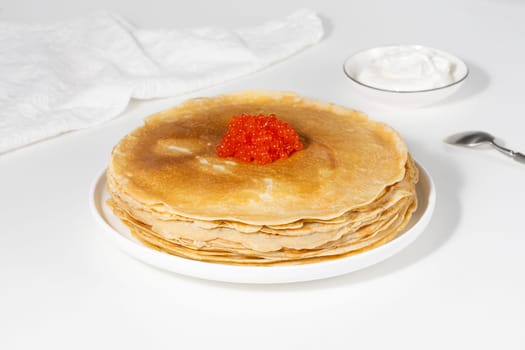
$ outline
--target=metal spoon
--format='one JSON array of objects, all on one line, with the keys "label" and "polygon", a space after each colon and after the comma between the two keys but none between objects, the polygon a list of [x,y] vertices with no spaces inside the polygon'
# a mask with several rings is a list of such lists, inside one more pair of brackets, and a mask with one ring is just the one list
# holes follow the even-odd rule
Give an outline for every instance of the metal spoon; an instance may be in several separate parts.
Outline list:
[{"label": "metal spoon", "polygon": [[496,143],[494,136],[488,133],[480,131],[470,131],[468,132],[464,132],[452,135],[446,138],[445,141],[450,144],[455,145],[467,147],[476,147],[485,144],[489,145],[495,148],[495,149],[521,163],[525,163],[525,154],[520,153],[509,149],[502,146]]}]

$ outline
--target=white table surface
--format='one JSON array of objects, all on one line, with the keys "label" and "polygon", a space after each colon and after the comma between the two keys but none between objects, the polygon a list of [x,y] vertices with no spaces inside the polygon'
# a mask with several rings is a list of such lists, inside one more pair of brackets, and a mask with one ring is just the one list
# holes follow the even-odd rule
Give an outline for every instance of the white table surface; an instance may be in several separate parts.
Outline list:
[{"label": "white table surface", "polygon": [[[329,1],[171,1],[167,0],[131,1],[117,0],[67,1],[5,0],[0,3],[0,19],[30,22],[64,19],[102,8],[112,11],[143,27],[195,27],[210,25],[234,28],[282,17],[301,7],[313,8],[324,18],[327,34],[319,44],[283,62],[255,74],[188,95],[153,101],[133,102],[120,117],[100,127],[70,133],[0,156],[0,349],[152,349],[156,348],[303,349],[525,349],[525,166],[493,151],[452,148],[441,141],[448,135],[458,131],[480,129],[494,133],[509,146],[525,152],[525,3],[519,0],[439,1]],[[245,89],[265,88],[296,91],[302,95],[351,106],[393,126],[402,134],[415,158],[429,170],[437,186],[436,210],[428,228],[416,242],[391,259],[360,271],[327,280],[280,285],[242,285],[205,281],[164,272],[146,265],[122,253],[107,239],[88,207],[90,185],[99,171],[107,164],[112,146],[149,114],[191,97]],[[411,110],[382,105],[355,92],[341,70],[343,61],[350,53],[367,47],[400,43],[418,43],[453,52],[468,63],[472,72],[464,88],[448,100],[431,107]]]}]

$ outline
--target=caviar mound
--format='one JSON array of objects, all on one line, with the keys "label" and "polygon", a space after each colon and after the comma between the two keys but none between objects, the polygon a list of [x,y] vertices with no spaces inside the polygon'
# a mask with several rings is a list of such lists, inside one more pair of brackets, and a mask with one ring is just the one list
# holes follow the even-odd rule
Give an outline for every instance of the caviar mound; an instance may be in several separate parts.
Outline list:
[{"label": "caviar mound", "polygon": [[302,150],[304,146],[301,142],[297,133],[289,124],[279,119],[273,113],[267,116],[263,114],[256,115],[242,114],[237,116],[233,116],[228,126],[228,130],[216,148],[217,155],[222,158],[232,157],[243,162],[254,162],[261,165],[271,163],[276,160],[289,157],[293,152]]}]

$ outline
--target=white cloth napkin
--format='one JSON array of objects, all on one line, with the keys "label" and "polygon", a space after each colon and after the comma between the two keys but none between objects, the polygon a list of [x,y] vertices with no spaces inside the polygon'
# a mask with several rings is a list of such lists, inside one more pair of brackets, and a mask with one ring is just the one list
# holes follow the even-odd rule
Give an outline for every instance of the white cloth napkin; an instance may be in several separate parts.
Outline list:
[{"label": "white cloth napkin", "polygon": [[320,40],[323,35],[323,26],[318,16],[312,10],[300,10],[283,19],[248,28],[229,30],[207,27],[195,29],[167,29],[149,30],[137,28],[115,15],[106,13],[98,13],[74,20],[46,25],[32,25],[0,22],[0,154],[7,151],[75,129],[84,128],[109,120],[124,110],[131,98],[143,99],[172,96],[206,87],[254,72],[285,58]]}]

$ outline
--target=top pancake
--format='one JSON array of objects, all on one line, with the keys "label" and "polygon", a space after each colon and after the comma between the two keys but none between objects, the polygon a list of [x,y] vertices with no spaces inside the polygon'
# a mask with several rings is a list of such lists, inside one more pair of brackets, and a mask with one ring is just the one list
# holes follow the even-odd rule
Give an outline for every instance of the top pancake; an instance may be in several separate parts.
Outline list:
[{"label": "top pancake", "polygon": [[[399,134],[384,124],[371,121],[362,113],[335,105],[303,98],[293,93],[261,91],[244,92],[190,100],[179,106],[149,117],[144,125],[127,136],[114,148],[108,174],[118,183],[122,195],[133,198],[143,205],[176,215],[203,220],[225,220],[257,225],[280,225],[308,218],[327,220],[339,216],[348,211],[371,203],[389,186],[403,179],[407,160],[407,149]],[[288,157],[264,166],[217,157],[215,148],[225,133],[231,116],[242,114],[274,114],[291,125],[298,133],[305,147]]]}]

